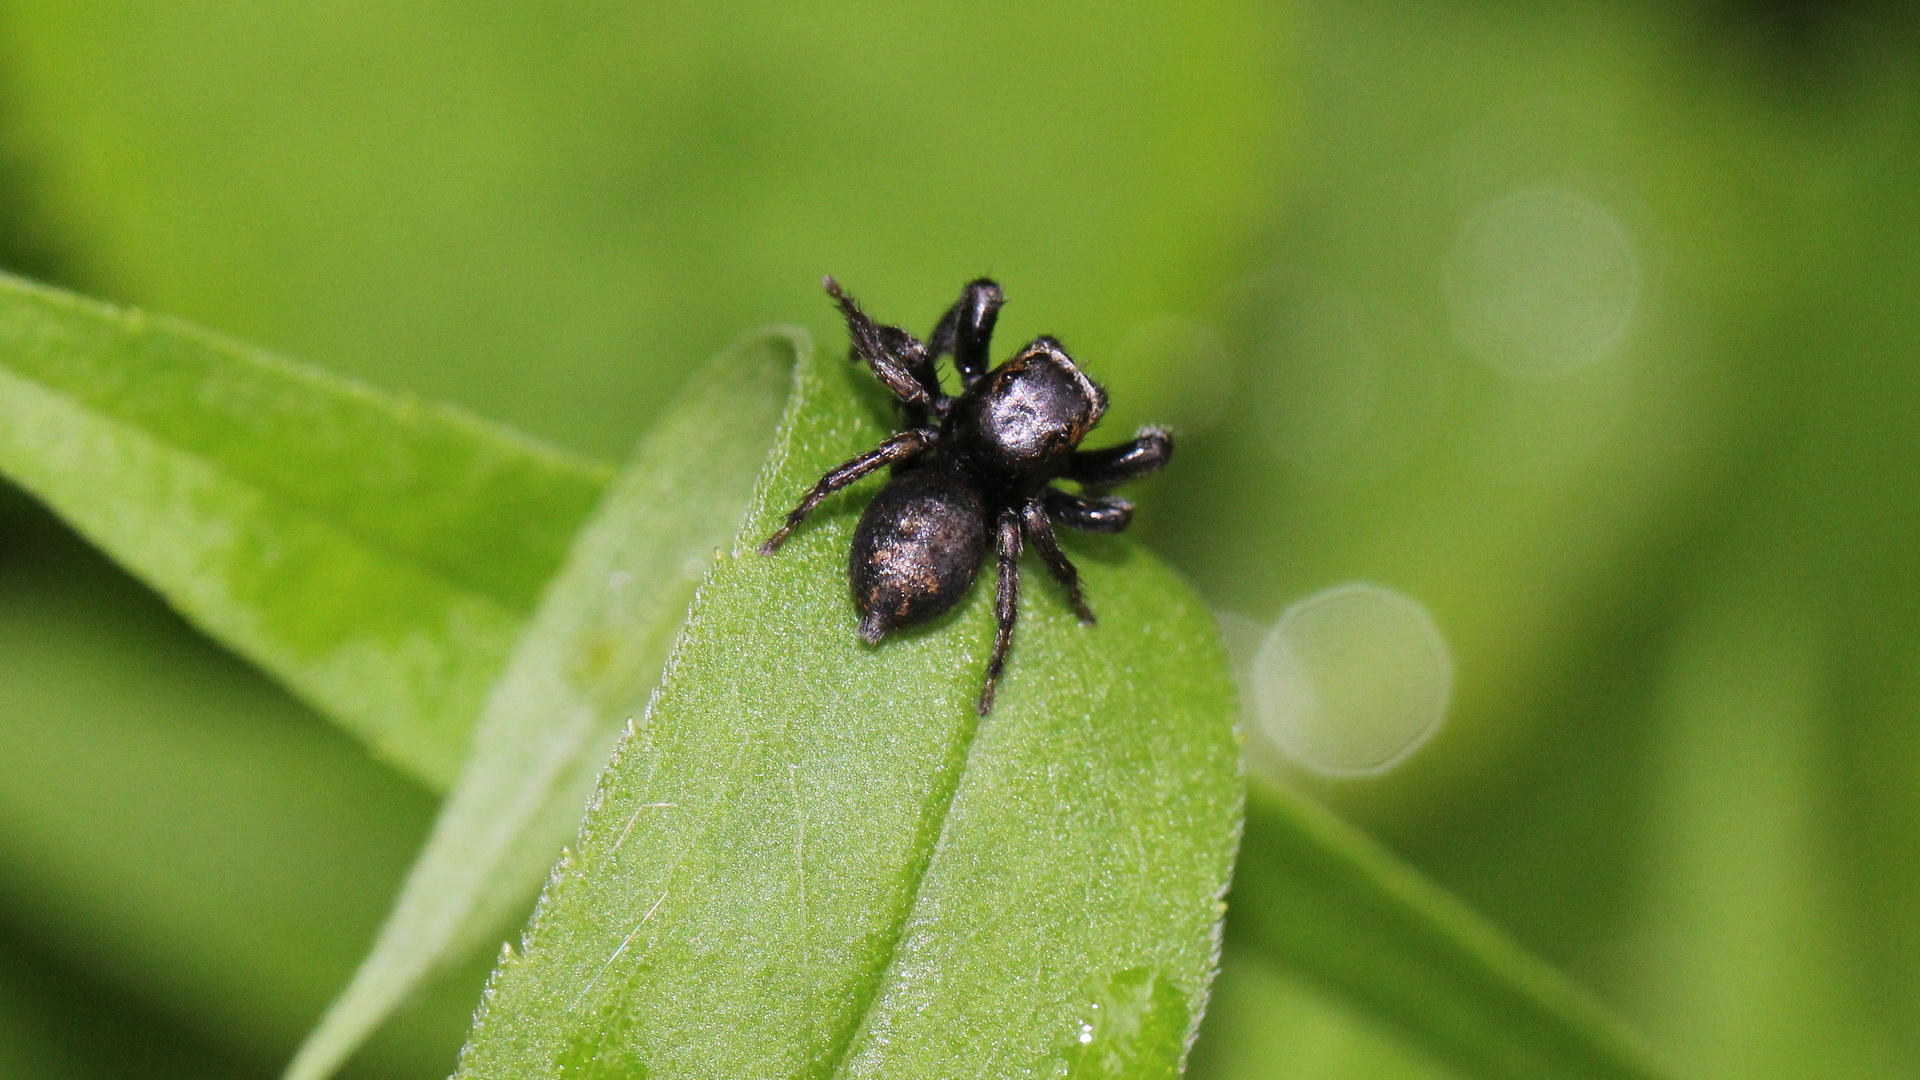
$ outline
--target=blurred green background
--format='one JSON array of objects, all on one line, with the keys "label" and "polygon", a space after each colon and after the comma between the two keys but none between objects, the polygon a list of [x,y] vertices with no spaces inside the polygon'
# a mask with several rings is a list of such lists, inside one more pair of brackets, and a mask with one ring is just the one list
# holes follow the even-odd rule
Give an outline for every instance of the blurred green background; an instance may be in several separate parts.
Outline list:
[{"label": "blurred green background", "polygon": [[[1335,806],[1635,1021],[1688,1077],[1906,1077],[1920,1065],[1920,26],[1901,6],[1792,0],[1522,4],[1490,0],[772,5],[452,0],[3,0],[0,4],[0,265],[95,295],[175,315],[384,386],[456,402],[598,457],[618,458],[695,364],[752,326],[788,321],[840,340],[816,281],[832,271],[879,314],[924,329],[966,278],[991,272],[1009,293],[1000,346],[1052,331],[1112,390],[1111,432],[1162,419],[1184,437],[1177,467],[1143,488],[1138,531],[1227,612],[1264,624],[1301,597],[1338,582],[1375,581],[1425,605],[1452,648],[1456,682],[1445,727],[1401,767],[1369,779],[1281,776]],[[272,1076],[360,958],[432,816],[434,799],[205,640],[23,497],[0,490],[0,1076]],[[1317,986],[1234,945],[1193,1068],[1208,1078],[1453,1076]],[[445,1074],[485,968],[476,966],[419,1002],[354,1065],[364,1078]]]}]

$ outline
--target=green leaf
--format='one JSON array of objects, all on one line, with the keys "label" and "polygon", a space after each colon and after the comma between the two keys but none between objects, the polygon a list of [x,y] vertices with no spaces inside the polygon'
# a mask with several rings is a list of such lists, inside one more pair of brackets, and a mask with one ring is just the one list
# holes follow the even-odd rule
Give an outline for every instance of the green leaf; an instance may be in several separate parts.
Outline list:
[{"label": "green leaf", "polygon": [[0,278],[0,471],[49,505],[208,633],[256,663],[398,764],[434,786],[445,786],[462,758],[479,705],[573,533],[605,485],[604,470],[457,411],[384,394],[274,358],[173,321],[117,309],[13,279]]},{"label": "green leaf", "polygon": [[602,780],[579,841],[548,884],[524,947],[497,969],[460,1066],[462,1077],[1009,1075],[1045,1068],[1076,1076],[1171,1077],[1196,1027],[1212,971],[1240,801],[1232,683],[1208,612],[1179,578],[1142,550],[1114,540],[1073,545],[1101,626],[1081,627],[1045,576],[1028,571],[1021,626],[995,713],[981,720],[972,711],[991,637],[989,588],[977,587],[954,615],[870,649],[856,639],[844,563],[858,499],[837,496],[772,559],[751,549],[820,471],[875,443],[887,429],[870,380],[836,357],[801,364],[783,431],[740,540],[707,574],[646,717],[630,727]]},{"label": "green leaf", "polygon": [[643,709],[708,558],[734,535],[772,441],[795,358],[810,351],[803,334],[774,333],[749,339],[697,373],[649,435],[584,529],[493,692],[476,728],[474,747],[373,950],[287,1070],[288,1080],[315,1080],[332,1072],[425,977],[475,942],[500,932],[504,915],[521,913],[565,842],[574,835],[590,791],[623,723]]},{"label": "green leaf", "polygon": [[1233,933],[1284,967],[1322,981],[1357,1004],[1363,1012],[1397,1025],[1413,1044],[1459,1066],[1464,1074],[1498,1080],[1654,1080],[1668,1076],[1636,1038],[1573,983],[1515,944],[1494,926],[1324,810],[1267,785],[1254,785],[1249,800],[1246,843],[1235,881]]}]

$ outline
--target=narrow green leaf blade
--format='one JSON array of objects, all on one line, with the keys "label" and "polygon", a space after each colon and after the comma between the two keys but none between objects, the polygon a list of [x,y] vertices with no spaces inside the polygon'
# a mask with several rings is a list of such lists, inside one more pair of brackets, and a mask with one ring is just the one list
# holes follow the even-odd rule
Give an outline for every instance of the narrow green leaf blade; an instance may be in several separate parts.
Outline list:
[{"label": "narrow green leaf blade", "polygon": [[1305,973],[1347,996],[1364,1011],[1396,1025],[1418,1044],[1472,1076],[1503,1080],[1662,1080],[1670,1075],[1629,1030],[1574,984],[1477,914],[1326,811],[1277,789],[1256,783],[1249,796],[1246,843],[1234,885],[1232,933],[1285,968]]},{"label": "narrow green leaf blade", "polygon": [[475,732],[474,747],[371,953],[287,1069],[288,1080],[316,1080],[331,1073],[439,965],[464,955],[468,946],[500,931],[504,915],[522,911],[566,841],[573,836],[595,780],[623,723],[641,712],[709,557],[735,534],[774,436],[796,357],[808,351],[804,335],[772,333],[747,340],[694,375],[642,444],[580,536],[487,703]]},{"label": "narrow green leaf blade", "polygon": [[821,470],[877,442],[887,414],[851,367],[834,357],[801,365],[784,430],[740,542],[706,576],[648,715],[624,737],[583,826],[580,845],[551,878],[524,948],[497,969],[459,1071],[462,1077],[1023,1076],[1038,1068],[1082,1076],[1172,1077],[1197,1022],[1216,959],[1220,896],[1230,868],[1240,801],[1232,685],[1208,612],[1170,571],[1124,542],[1075,545],[1101,626],[1079,627],[1054,587],[1029,571],[1019,636],[995,713],[981,721],[971,711],[991,635],[989,589],[979,587],[954,616],[870,649],[858,643],[844,575],[856,497],[833,500],[772,559],[751,547]]},{"label": "narrow green leaf blade", "polygon": [[474,716],[527,614],[606,482],[606,471],[463,413],[393,396],[288,363],[176,322],[124,311],[10,278],[0,278],[0,472],[40,498],[214,637],[249,658],[397,763],[438,788],[450,780],[464,753]]}]

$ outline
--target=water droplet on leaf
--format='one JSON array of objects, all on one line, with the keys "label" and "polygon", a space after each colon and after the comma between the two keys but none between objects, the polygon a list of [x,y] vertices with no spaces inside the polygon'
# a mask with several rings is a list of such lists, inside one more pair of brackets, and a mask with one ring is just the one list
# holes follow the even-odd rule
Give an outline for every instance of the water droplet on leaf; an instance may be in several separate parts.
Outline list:
[{"label": "water droplet on leaf", "polygon": [[1157,972],[1135,967],[1115,975],[1080,1014],[1074,1036],[1060,1055],[1065,1061],[1065,1080],[1140,1080],[1155,1076],[1176,1077],[1190,1022],[1185,995]]}]

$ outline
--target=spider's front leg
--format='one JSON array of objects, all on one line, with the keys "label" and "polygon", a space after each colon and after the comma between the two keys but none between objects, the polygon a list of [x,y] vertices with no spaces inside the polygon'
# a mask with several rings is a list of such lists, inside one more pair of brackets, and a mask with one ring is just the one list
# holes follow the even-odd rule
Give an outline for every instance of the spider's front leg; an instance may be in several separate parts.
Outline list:
[{"label": "spider's front leg", "polygon": [[863,360],[890,392],[919,419],[945,413],[947,399],[940,389],[932,360],[921,343],[899,327],[875,323],[839,285],[832,277],[823,278],[823,287],[836,302],[846,322],[854,354]]},{"label": "spider's front leg", "polygon": [[1068,599],[1081,623],[1088,626],[1094,625],[1095,617],[1084,601],[1077,569],[1060,548],[1049,518],[1046,504],[1042,497],[1033,497],[1022,506],[1021,513],[1026,534],[1033,542],[1051,572],[1066,591]]},{"label": "spider's front leg", "polygon": [[963,386],[970,387],[986,373],[990,366],[989,351],[991,339],[1004,296],[999,286],[990,279],[982,278],[965,285],[959,298],[946,312],[930,336],[926,350],[934,361],[951,351]]},{"label": "spider's front leg", "polygon": [[788,514],[784,523],[758,549],[762,555],[772,555],[796,527],[828,496],[884,466],[907,460],[924,452],[938,440],[938,431],[926,428],[914,428],[894,435],[869,452],[852,459],[827,472]]},{"label": "spider's front leg", "polygon": [[1150,426],[1141,428],[1135,439],[1117,446],[1096,450],[1075,451],[1062,475],[1093,489],[1105,488],[1147,475],[1164,467],[1170,459],[1173,448],[1172,435],[1165,429]]}]

